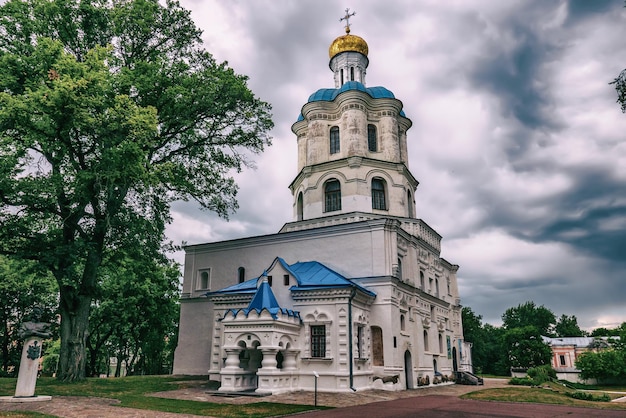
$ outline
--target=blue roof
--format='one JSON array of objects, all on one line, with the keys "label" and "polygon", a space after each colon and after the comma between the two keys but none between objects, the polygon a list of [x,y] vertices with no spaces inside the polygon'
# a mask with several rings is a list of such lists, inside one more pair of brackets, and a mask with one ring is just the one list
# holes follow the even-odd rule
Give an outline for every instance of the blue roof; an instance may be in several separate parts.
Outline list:
[{"label": "blue roof", "polygon": [[[355,81],[348,81],[339,88],[323,88],[318,90],[309,97],[308,102],[325,101],[333,101],[341,93],[354,90],[361,91],[366,93],[375,99],[382,98],[395,98],[394,94],[389,90],[384,87],[379,86],[367,88],[362,83]],[[297,121],[300,121],[304,119],[302,114],[300,114]],[[406,117],[402,110],[399,115]]]},{"label": "blue roof", "polygon": [[278,311],[285,315],[299,318],[299,312],[283,308],[280,307],[271,288],[266,280],[264,280],[257,289],[255,294],[247,308],[243,309],[231,309],[227,312],[231,312],[235,317],[241,311],[243,311],[247,317],[250,312],[254,311],[259,315],[263,310],[267,310],[274,319],[277,319]]},{"label": "blue roof", "polygon": [[[300,262],[290,265],[281,258],[277,256],[276,261],[280,263],[297,281],[297,286],[291,287],[291,290],[308,290],[324,288],[350,287],[358,289],[371,296],[375,296],[375,293],[355,283],[317,261]],[[258,281],[267,274],[264,272],[262,276],[247,281],[242,283],[230,286],[207,294],[243,294],[256,293],[248,309],[255,309],[260,306],[265,307],[274,307],[274,302],[277,308],[278,304],[269,285],[265,281],[258,287]],[[264,293],[260,296],[261,288]]]},{"label": "blue roof", "polygon": [[348,81],[339,88],[323,88],[318,90],[309,97],[308,102],[323,101],[332,101],[341,93],[354,90],[365,92],[373,98],[395,98],[394,94],[389,90],[381,86],[376,87],[366,88],[362,83],[355,81]]}]

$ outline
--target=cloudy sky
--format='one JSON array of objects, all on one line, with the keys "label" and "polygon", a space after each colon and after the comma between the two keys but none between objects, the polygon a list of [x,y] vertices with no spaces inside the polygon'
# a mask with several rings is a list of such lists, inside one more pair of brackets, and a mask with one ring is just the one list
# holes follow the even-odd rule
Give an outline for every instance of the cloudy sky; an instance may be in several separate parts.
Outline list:
[{"label": "cloudy sky", "polygon": [[292,199],[288,186],[296,175],[296,139],[290,130],[308,96],[321,87],[333,87],[332,74],[328,67],[328,45],[345,30],[339,20],[348,6],[357,13],[351,20],[353,34],[363,37],[370,46],[367,86],[386,86],[403,102],[406,115],[414,122],[408,133],[410,169],[420,182],[415,196],[417,215],[442,234],[442,257],[461,266],[458,276],[462,302],[490,323],[499,326],[504,310],[530,300],[550,308],[556,315],[576,315],[582,328],[613,327],[626,320],[626,115],[621,113],[611,81],[626,67],[626,12],[623,1],[574,1],[428,0],[339,2],[328,0],[181,0],[203,32],[204,45],[219,61],[226,61],[239,73],[248,74],[251,90],[274,107],[273,146],[256,159],[256,170],[238,174],[240,210],[227,223],[189,203],[174,206],[174,222],[167,232],[170,239],[191,244],[273,233],[292,218]]}]

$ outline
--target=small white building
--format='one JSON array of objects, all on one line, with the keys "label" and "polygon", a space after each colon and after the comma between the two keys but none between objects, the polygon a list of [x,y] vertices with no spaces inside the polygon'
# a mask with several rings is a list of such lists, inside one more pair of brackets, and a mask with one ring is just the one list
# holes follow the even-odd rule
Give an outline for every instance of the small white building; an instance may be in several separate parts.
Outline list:
[{"label": "small white building", "polygon": [[350,391],[378,387],[397,390],[445,381],[457,370],[471,371],[471,351],[462,334],[461,309],[456,273],[459,267],[441,258],[441,236],[422,220],[415,217],[414,195],[418,182],[408,169],[407,132],[412,123],[403,113],[403,105],[386,87],[365,87],[368,47],[364,39],[350,34],[349,25],[345,34],[332,41],[329,51],[335,86],[312,93],[292,128],[298,143],[298,172],[292,184],[294,219],[276,234],[187,246],[178,345],[175,355],[173,373],[207,375],[221,382],[221,391],[253,390],[269,393],[315,388],[315,373],[319,374],[319,391]]}]

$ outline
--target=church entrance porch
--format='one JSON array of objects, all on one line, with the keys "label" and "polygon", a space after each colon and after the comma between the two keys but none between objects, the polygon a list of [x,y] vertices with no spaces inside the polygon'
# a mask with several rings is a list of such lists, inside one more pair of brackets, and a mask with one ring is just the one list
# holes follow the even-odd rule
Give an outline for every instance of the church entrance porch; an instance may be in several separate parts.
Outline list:
[{"label": "church entrance porch", "polygon": [[220,372],[221,384],[219,391],[230,392],[249,391],[256,390],[258,386],[257,371],[261,365],[262,354],[258,347],[260,344],[258,340],[254,340],[249,348],[245,341],[241,341],[234,347],[225,347],[226,359],[223,367]]}]

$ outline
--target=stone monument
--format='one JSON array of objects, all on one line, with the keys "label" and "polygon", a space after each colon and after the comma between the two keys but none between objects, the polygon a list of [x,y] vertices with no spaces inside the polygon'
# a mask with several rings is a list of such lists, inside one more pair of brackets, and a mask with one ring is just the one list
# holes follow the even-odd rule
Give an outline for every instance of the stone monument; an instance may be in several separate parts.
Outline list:
[{"label": "stone monument", "polygon": [[18,402],[41,401],[50,400],[51,396],[35,396],[35,389],[39,366],[39,362],[42,352],[42,340],[51,337],[50,327],[50,323],[41,322],[41,310],[38,308],[34,308],[30,320],[21,324],[18,331],[18,337],[24,341],[15,394],[13,397],[1,397],[1,401]]}]

